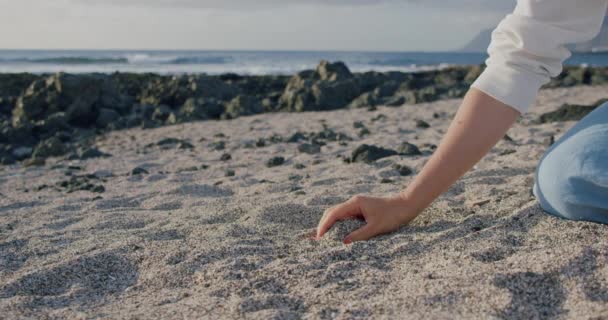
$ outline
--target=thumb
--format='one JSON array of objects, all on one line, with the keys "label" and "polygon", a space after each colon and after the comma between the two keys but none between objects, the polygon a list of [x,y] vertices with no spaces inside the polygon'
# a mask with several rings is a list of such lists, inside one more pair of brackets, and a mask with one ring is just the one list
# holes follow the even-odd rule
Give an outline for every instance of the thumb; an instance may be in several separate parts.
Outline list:
[{"label": "thumb", "polygon": [[354,231],[347,236],[345,237],[344,242],[346,244],[353,243],[351,242],[358,241],[362,241],[367,240],[371,238],[377,234],[374,231],[372,226],[369,223]]}]

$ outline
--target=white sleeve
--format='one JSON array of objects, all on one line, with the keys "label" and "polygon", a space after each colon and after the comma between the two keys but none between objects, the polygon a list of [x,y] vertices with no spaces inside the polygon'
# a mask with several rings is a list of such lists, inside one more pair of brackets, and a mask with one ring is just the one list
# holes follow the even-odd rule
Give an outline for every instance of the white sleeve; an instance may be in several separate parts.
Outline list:
[{"label": "white sleeve", "polygon": [[480,75],[471,85],[500,101],[518,110],[521,114],[526,113],[535,100],[541,87],[562,72],[563,62],[573,54],[564,46],[567,44],[591,40],[599,33],[608,5],[608,0],[518,0],[513,13],[505,15],[491,34],[491,43],[487,49],[488,57],[485,61],[486,67]]}]

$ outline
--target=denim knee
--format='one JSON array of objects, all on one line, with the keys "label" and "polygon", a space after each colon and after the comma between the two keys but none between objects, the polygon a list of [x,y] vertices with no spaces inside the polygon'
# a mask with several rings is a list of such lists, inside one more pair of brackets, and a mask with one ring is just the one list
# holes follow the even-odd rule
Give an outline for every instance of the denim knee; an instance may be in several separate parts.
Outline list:
[{"label": "denim knee", "polygon": [[533,192],[544,210],[553,215],[572,220],[583,220],[608,223],[608,127],[596,126],[580,131],[563,141],[558,141],[554,147],[549,149],[537,166]]}]

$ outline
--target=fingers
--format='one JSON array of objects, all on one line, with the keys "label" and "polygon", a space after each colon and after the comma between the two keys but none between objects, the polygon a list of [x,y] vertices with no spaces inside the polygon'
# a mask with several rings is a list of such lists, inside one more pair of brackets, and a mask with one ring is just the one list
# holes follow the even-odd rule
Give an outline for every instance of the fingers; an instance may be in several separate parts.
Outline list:
[{"label": "fingers", "polygon": [[344,244],[349,244],[355,241],[361,241],[368,240],[376,235],[375,229],[369,224],[367,224],[349,234],[344,240]]},{"label": "fingers", "polygon": [[358,196],[353,198],[326,211],[319,224],[317,228],[317,238],[321,238],[333,224],[337,221],[351,216],[358,215],[361,213]]}]

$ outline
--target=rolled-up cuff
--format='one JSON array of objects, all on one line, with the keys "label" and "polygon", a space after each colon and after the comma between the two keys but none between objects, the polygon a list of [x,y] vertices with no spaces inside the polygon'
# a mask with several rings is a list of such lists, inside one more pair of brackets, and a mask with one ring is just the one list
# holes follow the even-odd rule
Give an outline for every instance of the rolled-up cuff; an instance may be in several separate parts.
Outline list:
[{"label": "rolled-up cuff", "polygon": [[526,113],[535,101],[541,86],[549,80],[537,74],[520,70],[506,65],[489,65],[484,70],[471,85],[473,87],[487,94],[520,112],[522,114]]}]

